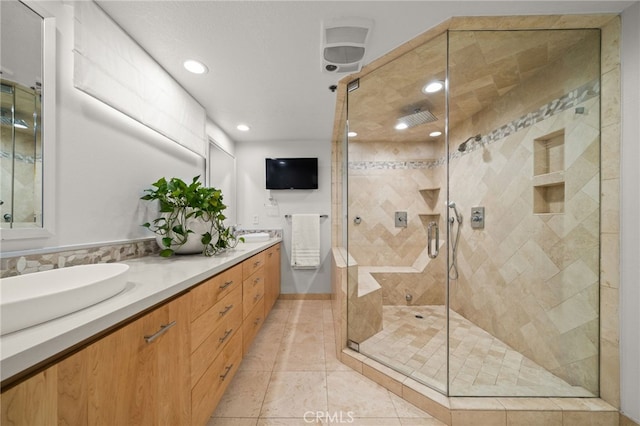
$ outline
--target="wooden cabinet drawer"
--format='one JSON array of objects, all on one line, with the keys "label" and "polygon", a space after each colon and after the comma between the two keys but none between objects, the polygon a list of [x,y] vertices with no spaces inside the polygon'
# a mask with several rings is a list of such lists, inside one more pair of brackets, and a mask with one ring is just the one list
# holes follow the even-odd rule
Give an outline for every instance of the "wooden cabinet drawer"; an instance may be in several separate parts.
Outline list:
[{"label": "wooden cabinet drawer", "polygon": [[265,290],[264,283],[264,273],[262,268],[243,282],[243,307],[244,319],[250,313],[259,301],[263,298]]},{"label": "wooden cabinet drawer", "polygon": [[[191,381],[193,387],[197,382],[216,357],[220,354],[223,349],[233,338],[238,333],[242,326],[242,309],[240,304],[237,304],[226,313],[223,319],[213,331],[208,335],[204,341],[193,353],[191,359]],[[236,294],[240,295],[240,292],[233,292]]]},{"label": "wooden cabinet drawer", "polygon": [[192,409],[192,425],[205,425],[209,419],[215,408],[239,367],[242,357],[242,332],[238,332],[224,348],[220,354],[206,371],[198,383],[193,387],[191,395]]},{"label": "wooden cabinet drawer", "polygon": [[264,322],[265,317],[264,312],[264,298],[261,298],[252,311],[247,316],[243,323],[243,349],[242,353],[246,354],[253,340]]},{"label": "wooden cabinet drawer", "polygon": [[[242,322],[242,292],[240,287],[234,287],[234,290],[228,294],[192,322],[191,333],[191,351],[192,353],[208,338],[210,334],[237,311]],[[192,298],[198,296],[195,294],[191,294]]]},{"label": "wooden cabinet drawer", "polygon": [[264,265],[265,260],[264,253],[265,252],[261,252],[257,254],[246,260],[242,263],[243,273],[243,279],[245,280],[251,275]]},{"label": "wooden cabinet drawer", "polygon": [[240,287],[242,282],[242,275],[243,265],[239,264],[205,281],[200,285],[196,287],[192,290],[192,318],[196,318],[201,315],[225,296],[235,289]]}]

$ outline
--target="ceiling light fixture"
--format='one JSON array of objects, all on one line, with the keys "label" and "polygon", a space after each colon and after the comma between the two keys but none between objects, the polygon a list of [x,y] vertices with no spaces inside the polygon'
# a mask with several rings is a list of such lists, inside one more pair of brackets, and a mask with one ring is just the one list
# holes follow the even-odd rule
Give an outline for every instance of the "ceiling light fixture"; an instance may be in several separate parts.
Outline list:
[{"label": "ceiling light fixture", "polygon": [[183,64],[185,69],[195,74],[204,74],[208,72],[208,67],[201,62],[194,60],[186,60]]},{"label": "ceiling light fixture", "polygon": [[444,82],[440,81],[441,80],[437,80],[429,83],[423,87],[422,91],[427,94],[434,93],[438,92],[444,88]]},{"label": "ceiling light fixture", "polygon": [[398,130],[403,130],[408,128],[408,124],[404,122],[399,122],[399,123],[395,125],[395,129]]},{"label": "ceiling light fixture", "polygon": [[430,137],[437,137],[442,135],[442,132],[438,131],[434,131],[429,134]]},{"label": "ceiling light fixture", "polygon": [[248,125],[244,124],[238,124],[236,128],[241,131],[245,132],[250,130],[250,127]]},{"label": "ceiling light fixture", "polygon": [[351,132],[348,132],[348,137],[356,137],[358,135],[357,132],[353,131],[349,131]]}]

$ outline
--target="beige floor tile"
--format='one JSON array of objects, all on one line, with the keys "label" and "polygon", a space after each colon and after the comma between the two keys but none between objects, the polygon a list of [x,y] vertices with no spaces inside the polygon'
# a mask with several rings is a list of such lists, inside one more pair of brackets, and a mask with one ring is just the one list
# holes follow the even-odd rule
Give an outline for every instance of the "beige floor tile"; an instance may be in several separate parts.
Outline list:
[{"label": "beige floor tile", "polygon": [[[461,396],[592,396],[588,391],[568,384],[455,312],[450,310],[449,326],[451,353],[450,362],[451,394]],[[439,305],[427,306],[384,306],[384,325],[383,330],[360,344],[361,352],[402,372],[425,384],[440,389],[445,389],[447,361],[446,346],[446,319],[444,307]]]},{"label": "beige floor tile", "polygon": [[438,420],[434,418],[399,418],[401,426],[446,426],[445,424]]},{"label": "beige floor tile", "polygon": [[298,426],[307,425],[312,426],[325,425],[328,424],[319,419],[306,418],[302,417],[303,418],[262,418],[258,419],[257,426]]},{"label": "beige floor tile", "polygon": [[207,426],[256,426],[258,419],[254,418],[212,418],[208,421]]},{"label": "beige floor tile", "polygon": [[313,342],[309,343],[305,341],[305,343],[297,344],[291,346],[282,344],[276,355],[275,363],[273,367],[273,371],[320,371],[324,372],[326,370],[325,359],[324,344]]},{"label": "beige floor tile", "polygon": [[396,418],[354,418],[348,423],[344,423],[349,419],[345,417],[344,421],[342,423],[338,422],[327,423],[333,425],[346,424],[358,426],[401,426],[400,420]]},{"label": "beige floor tile", "polygon": [[271,376],[271,372],[245,371],[238,371],[218,405],[212,417],[239,418],[258,418],[261,410],[264,398]]},{"label": "beige floor tile", "polygon": [[355,417],[388,418],[397,418],[397,413],[389,395],[389,391],[365,377],[355,372],[336,372],[327,372],[328,406],[331,413],[335,412],[350,413]]},{"label": "beige floor tile", "polygon": [[327,385],[325,372],[318,372],[312,371],[304,372],[278,371],[273,373],[265,397],[260,417],[293,417],[302,418],[307,411],[327,411]]}]

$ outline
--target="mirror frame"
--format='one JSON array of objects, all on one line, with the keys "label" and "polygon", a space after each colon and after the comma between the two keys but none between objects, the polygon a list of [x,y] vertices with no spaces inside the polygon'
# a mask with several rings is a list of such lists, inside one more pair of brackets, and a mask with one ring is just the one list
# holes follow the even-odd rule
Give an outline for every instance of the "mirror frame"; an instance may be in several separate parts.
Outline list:
[{"label": "mirror frame", "polygon": [[48,238],[54,235],[56,220],[55,211],[56,147],[56,24],[55,17],[34,0],[19,0],[26,6],[42,17],[43,21],[43,47],[42,94],[43,98],[41,106],[42,144],[42,226],[37,228],[0,229],[0,240],[16,240],[42,238]]}]

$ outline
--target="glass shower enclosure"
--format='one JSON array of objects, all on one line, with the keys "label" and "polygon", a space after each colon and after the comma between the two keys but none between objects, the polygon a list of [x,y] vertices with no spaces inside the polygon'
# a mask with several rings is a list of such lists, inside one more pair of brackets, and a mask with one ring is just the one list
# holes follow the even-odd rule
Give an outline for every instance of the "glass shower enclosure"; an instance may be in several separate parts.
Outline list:
[{"label": "glass shower enclosure", "polygon": [[348,91],[347,110],[349,137],[344,141],[347,219],[346,244],[349,257],[347,335],[351,348],[449,396],[597,396],[599,371],[600,79],[600,30],[484,31],[447,31],[360,78]]}]

